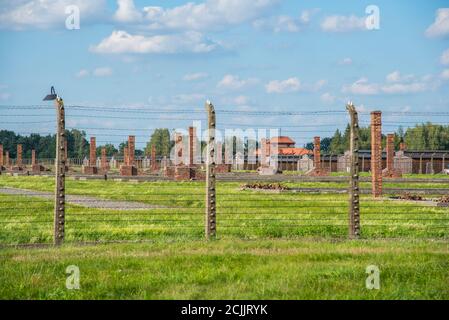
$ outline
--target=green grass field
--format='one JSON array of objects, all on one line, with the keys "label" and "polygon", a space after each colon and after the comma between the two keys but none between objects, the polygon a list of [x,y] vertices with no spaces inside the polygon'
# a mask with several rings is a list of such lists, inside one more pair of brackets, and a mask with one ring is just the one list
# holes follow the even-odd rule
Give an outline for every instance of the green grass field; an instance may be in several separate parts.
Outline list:
[{"label": "green grass field", "polygon": [[[103,199],[123,200],[151,204],[153,209],[126,211],[94,209],[68,203],[66,210],[66,240],[70,242],[95,241],[176,239],[203,239],[204,198],[204,182],[154,182],[137,183],[96,180],[79,181],[75,180],[67,180],[66,193],[76,195],[85,195]],[[317,236],[331,238],[345,238],[347,234],[348,196],[344,194],[300,194],[291,192],[279,193],[240,190],[241,183],[231,182],[220,182],[217,187],[217,221],[218,235],[220,239],[234,238],[241,239],[299,237],[297,236]],[[361,214],[362,234],[365,239],[402,237],[447,239],[449,231],[449,208],[439,208],[429,203],[399,202],[388,199],[374,200],[366,194],[361,199]],[[0,236],[0,243],[50,243],[52,238],[53,201],[29,196],[5,195],[0,193],[0,202],[2,229]],[[11,187],[52,192],[54,188],[54,179],[47,177],[15,177],[1,176],[0,187]],[[318,183],[286,183],[289,187],[310,186],[319,188],[337,185],[341,188],[345,188],[345,183]],[[415,184],[418,189],[429,183]]]},{"label": "green grass field", "polygon": [[[203,241],[143,243],[137,244],[104,244],[93,246],[65,246],[61,248],[33,249],[5,249],[0,251],[0,298],[5,299],[449,299],[449,263],[447,242],[406,241],[324,241],[316,239],[288,240],[277,240],[252,241],[224,240],[207,243]],[[365,288],[366,268],[371,264],[380,268],[380,290],[369,290]],[[80,268],[80,290],[67,290],[65,286],[67,276],[65,270],[71,264]]]},{"label": "green grass field", "polygon": [[[375,200],[368,196],[361,196],[361,217],[362,241],[347,241],[348,196],[343,194],[318,194],[278,193],[240,190],[241,183],[220,182],[217,187],[217,240],[208,243],[204,241],[204,182],[152,182],[78,181],[67,179],[66,194],[91,196],[95,198],[141,202],[155,207],[150,209],[128,211],[97,209],[71,204],[66,207],[66,244],[60,248],[34,246],[52,243],[53,201],[36,197],[0,194],[0,243],[3,247],[0,251],[0,298],[49,299],[248,299],[449,299],[447,284],[449,279],[448,265],[449,209],[437,207],[428,202],[421,204],[387,199]],[[46,177],[0,176],[0,186],[53,192],[55,179]],[[382,273],[382,290],[371,291],[364,288],[365,268],[371,264],[378,265]],[[81,268],[81,291],[65,290],[65,267],[74,264]],[[333,183],[285,183],[291,187],[330,187]],[[429,188],[429,183],[413,183],[413,188]],[[15,248],[16,243],[33,246]],[[340,188],[346,188],[345,183],[335,183]],[[399,186],[410,188],[410,183]]]}]

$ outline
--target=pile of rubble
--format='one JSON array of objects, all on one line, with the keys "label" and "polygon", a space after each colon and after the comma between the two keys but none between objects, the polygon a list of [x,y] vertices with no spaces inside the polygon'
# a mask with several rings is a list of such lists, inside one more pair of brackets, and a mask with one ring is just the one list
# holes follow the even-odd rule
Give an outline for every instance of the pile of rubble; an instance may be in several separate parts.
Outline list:
[{"label": "pile of rubble", "polygon": [[392,197],[394,199],[400,200],[417,201],[425,201],[425,199],[420,195],[419,195],[408,193],[408,192],[401,195]]},{"label": "pile of rubble", "polygon": [[290,188],[283,185],[279,183],[248,183],[241,186],[241,190],[264,190],[283,191],[290,190]]},{"label": "pile of rubble", "polygon": [[443,196],[439,199],[437,200],[438,204],[438,206],[442,206],[447,207],[449,206],[449,195],[445,195]]}]

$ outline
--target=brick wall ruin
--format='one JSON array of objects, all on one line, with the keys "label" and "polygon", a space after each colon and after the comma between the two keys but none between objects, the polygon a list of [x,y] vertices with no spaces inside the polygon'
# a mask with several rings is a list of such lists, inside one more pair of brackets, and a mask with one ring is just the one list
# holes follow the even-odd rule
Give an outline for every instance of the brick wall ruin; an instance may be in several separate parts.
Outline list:
[{"label": "brick wall ruin", "polygon": [[17,151],[16,162],[15,166],[13,166],[12,170],[15,171],[21,171],[24,169],[23,164],[23,160],[22,162],[23,156],[22,158],[23,153],[23,149],[21,144],[18,144],[17,147]]},{"label": "brick wall ruin", "polygon": [[151,148],[151,171],[154,172],[158,171],[159,170],[156,157],[156,148],[154,144],[153,144]]},{"label": "brick wall ruin", "polygon": [[98,174],[98,168],[96,165],[96,138],[91,136],[90,140],[89,153],[89,158],[88,165],[82,167],[82,173],[87,175],[91,175]]},{"label": "brick wall ruin", "polygon": [[315,176],[325,176],[329,175],[329,169],[328,167],[324,167],[321,162],[321,141],[320,137],[316,136],[318,137],[314,137],[314,148],[313,153],[314,157],[313,162],[314,166],[313,170],[309,171],[306,175]]},{"label": "brick wall ruin", "polygon": [[23,149],[21,144],[18,144],[17,147],[17,154],[16,165],[17,167],[21,167],[23,164],[22,160],[23,158]]},{"label": "brick wall ruin", "polygon": [[394,144],[395,136],[394,134],[388,134],[387,137],[386,153],[387,152],[386,168],[383,172],[383,176],[386,177],[394,178],[398,178],[402,177],[402,173],[399,169],[395,167],[395,148]]},{"label": "brick wall ruin", "polygon": [[128,146],[124,148],[124,164],[120,166],[120,175],[125,176],[134,176],[138,175],[138,171],[136,166],[135,165],[135,136],[129,136],[128,139]]},{"label": "brick wall ruin", "polygon": [[3,146],[4,145],[0,144],[0,170],[4,170],[3,164],[4,166],[4,160],[3,155],[4,153]]},{"label": "brick wall ruin", "polygon": [[107,160],[106,149],[107,148],[103,147],[101,149],[101,167],[102,173],[107,173],[107,172],[110,168]]}]

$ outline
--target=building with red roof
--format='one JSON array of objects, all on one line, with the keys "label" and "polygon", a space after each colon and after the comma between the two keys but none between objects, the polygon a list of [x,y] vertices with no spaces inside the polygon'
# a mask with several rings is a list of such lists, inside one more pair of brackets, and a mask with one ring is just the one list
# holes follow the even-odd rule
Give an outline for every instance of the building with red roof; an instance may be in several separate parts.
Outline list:
[{"label": "building with red roof", "polygon": [[259,148],[256,152],[257,156],[264,154],[264,153],[268,156],[274,155],[283,156],[296,156],[300,157],[306,155],[312,155],[313,153],[312,151],[304,148],[295,148],[295,141],[289,137],[285,136],[280,136],[278,137],[273,137],[269,140],[265,139],[261,139],[260,143]]}]

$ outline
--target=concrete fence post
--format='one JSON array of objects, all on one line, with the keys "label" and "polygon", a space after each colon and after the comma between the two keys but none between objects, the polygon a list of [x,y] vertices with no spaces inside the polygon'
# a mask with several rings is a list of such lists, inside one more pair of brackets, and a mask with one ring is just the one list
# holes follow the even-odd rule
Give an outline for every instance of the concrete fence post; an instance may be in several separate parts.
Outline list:
[{"label": "concrete fence post", "polygon": [[423,156],[421,153],[419,161],[419,172],[417,173],[422,174],[423,172]]},{"label": "concrete fence post", "polygon": [[388,173],[392,173],[394,170],[394,163],[395,149],[394,144],[395,134],[388,134],[387,137],[387,145],[386,149],[387,153],[387,159],[386,168]]},{"label": "concrete fence post", "polygon": [[55,101],[55,105],[57,109],[57,125],[56,148],[55,175],[55,189],[54,234],[54,245],[60,245],[63,243],[65,234],[65,168],[66,164],[65,151],[66,146],[65,125],[65,112],[63,100],[59,97]]},{"label": "concrete fence post", "polygon": [[361,171],[364,172],[365,170],[365,154],[363,154],[362,157],[362,162]]},{"label": "concrete fence post", "polygon": [[433,153],[431,157],[431,163],[430,174],[433,174],[431,175],[435,174],[434,158],[436,155],[436,153]]},{"label": "concrete fence post", "polygon": [[216,188],[215,165],[215,139],[216,117],[214,107],[211,102],[207,101],[205,107],[208,114],[208,138],[207,145],[206,168],[206,190],[205,233],[206,239],[208,240],[216,237]]},{"label": "concrete fence post", "polygon": [[351,120],[350,129],[350,179],[349,196],[350,194],[349,203],[349,239],[356,239],[360,237],[360,206],[359,191],[360,193],[359,184],[359,127],[358,114],[354,105],[350,102],[347,106],[347,109],[350,115]]},{"label": "concrete fence post", "polygon": [[382,113],[379,111],[375,111],[371,113],[371,163],[372,185],[372,193],[375,198],[382,196]]},{"label": "concrete fence post", "polygon": [[[446,158],[447,154],[443,154],[442,165],[442,173],[444,173],[445,167]],[[0,165],[1,167],[1,163],[0,161]]]}]

